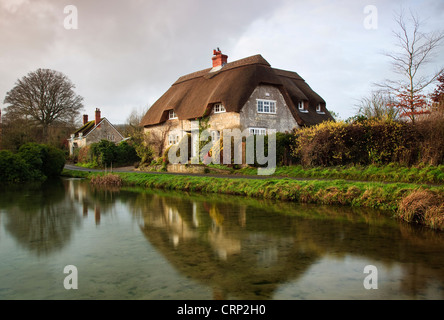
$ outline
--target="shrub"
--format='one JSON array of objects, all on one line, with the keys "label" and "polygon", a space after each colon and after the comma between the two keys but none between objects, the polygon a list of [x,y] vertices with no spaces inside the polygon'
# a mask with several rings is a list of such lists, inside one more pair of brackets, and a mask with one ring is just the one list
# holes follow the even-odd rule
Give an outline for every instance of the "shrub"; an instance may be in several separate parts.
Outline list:
[{"label": "shrub", "polygon": [[54,147],[50,146],[47,146],[46,156],[43,163],[42,167],[42,171],[44,175],[48,177],[57,176],[62,172],[65,165],[65,155],[63,151]]},{"label": "shrub", "polygon": [[109,166],[115,162],[117,152],[117,148],[115,144],[114,143],[107,140],[101,140],[100,142],[91,144],[90,146],[93,159],[93,161],[96,160],[97,164],[102,167],[107,166]]},{"label": "shrub", "polygon": [[346,137],[348,128],[346,123],[342,122],[325,122],[312,127],[304,128],[295,133],[296,147],[293,151],[293,156],[299,158],[302,164],[308,166],[330,166],[341,165],[348,162],[351,155],[346,143],[347,141]]},{"label": "shrub", "polygon": [[122,180],[120,176],[118,175],[112,174],[108,174],[106,175],[97,175],[92,177],[90,181],[93,185],[104,186],[109,186],[120,187],[122,184]]},{"label": "shrub", "polygon": [[135,148],[126,141],[121,141],[117,147],[116,152],[116,158],[115,160],[116,164],[121,165],[132,165],[137,162],[141,160],[136,151]]},{"label": "shrub", "polygon": [[43,164],[45,158],[47,153],[46,146],[34,143],[26,143],[19,148],[18,152],[18,156],[22,158],[32,169],[42,172]]},{"label": "shrub", "polygon": [[0,180],[10,182],[20,182],[34,180],[43,180],[47,177],[59,175],[63,170],[65,163],[65,155],[63,151],[54,147],[41,144],[32,143],[28,143],[21,146],[17,154],[14,154],[9,151],[2,151],[0,157]]},{"label": "shrub", "polygon": [[11,151],[4,150],[0,152],[0,181],[5,182],[21,182],[26,181],[31,179],[35,174],[31,169],[30,165],[26,163],[26,161],[18,155],[11,152]]},{"label": "shrub", "polygon": [[33,176],[33,179],[38,179],[42,176],[49,177],[59,175],[62,171],[64,167],[65,163],[65,155],[63,151],[54,147],[42,144],[32,143],[28,143],[21,146],[18,151],[17,155],[25,161],[30,167],[30,175]]},{"label": "shrub", "polygon": [[385,165],[393,162],[399,164],[409,166],[417,163],[421,152],[421,134],[415,124],[388,120],[374,120],[360,119],[353,122],[326,122],[299,130],[294,134],[292,146],[292,156],[305,166],[330,166],[363,165],[373,164],[378,165]]},{"label": "shrub", "polygon": [[81,148],[80,147],[78,154],[78,162],[81,163],[87,163],[92,162],[93,158],[91,153],[91,149],[90,146],[85,146]]},{"label": "shrub", "polygon": [[444,164],[444,103],[441,103],[441,109],[432,110],[432,112],[430,116],[422,121],[418,121],[417,124],[419,135],[422,139],[420,154],[419,160],[423,163],[434,165]]},{"label": "shrub", "polygon": [[444,198],[442,195],[430,190],[416,190],[411,193],[402,200],[399,205],[399,211],[398,216],[402,219],[408,222],[414,222],[424,224],[436,229],[444,229]]},{"label": "shrub", "polygon": [[[294,135],[291,133],[286,133],[276,132],[276,157],[277,155],[276,164],[279,166],[286,166],[294,164],[292,163],[297,163],[297,159],[292,155],[291,148],[294,139]],[[265,145],[268,146],[268,143]]]}]

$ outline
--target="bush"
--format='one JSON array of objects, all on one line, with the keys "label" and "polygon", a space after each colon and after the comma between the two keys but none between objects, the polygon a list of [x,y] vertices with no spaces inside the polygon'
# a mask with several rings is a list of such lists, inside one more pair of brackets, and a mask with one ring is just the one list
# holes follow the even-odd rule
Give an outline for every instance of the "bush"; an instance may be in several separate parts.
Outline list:
[{"label": "bush", "polygon": [[276,164],[279,166],[286,166],[294,164],[292,163],[297,163],[298,159],[293,156],[291,152],[291,146],[295,136],[291,133],[286,133],[276,132],[276,153],[277,159]]},{"label": "bush", "polygon": [[0,151],[0,181],[5,182],[21,182],[29,180],[36,174],[32,172],[30,165],[27,164],[25,160],[18,155],[13,153],[10,151],[3,150],[5,151]]},{"label": "bush", "polygon": [[110,186],[121,187],[122,185],[122,180],[120,176],[112,174],[109,174],[105,175],[99,175],[92,177],[90,181],[93,185],[104,186]]},{"label": "bush", "polygon": [[92,162],[93,158],[91,153],[91,149],[90,146],[85,146],[81,148],[80,148],[78,152],[78,162],[81,163],[87,163]]},{"label": "bush", "polygon": [[34,143],[26,143],[20,147],[18,151],[18,155],[33,169],[37,171],[42,172],[44,159],[46,158],[46,146]]},{"label": "bush", "polygon": [[116,167],[118,166],[133,165],[140,160],[135,148],[127,142],[124,141],[117,145],[107,140],[101,140],[100,142],[91,144],[80,149],[78,160],[81,163],[91,166],[100,166],[98,167],[112,166]]},{"label": "bush", "polygon": [[111,165],[114,163],[115,165],[115,160],[117,157],[117,148],[115,144],[114,143],[107,140],[101,140],[100,142],[91,144],[91,146],[90,146],[93,159],[93,161],[96,160],[97,164],[102,167]]},{"label": "bush", "polygon": [[421,151],[421,136],[416,124],[383,120],[369,120],[361,119],[352,123],[338,122],[326,122],[299,130],[294,134],[292,146],[292,156],[305,166],[325,166],[366,165],[372,164],[377,165],[386,165],[393,162],[399,164],[409,166],[418,163]]},{"label": "bush", "polygon": [[17,154],[14,154],[9,151],[2,151],[0,155],[0,180],[10,182],[19,182],[35,180],[43,180],[48,177],[59,175],[63,170],[65,163],[65,156],[63,151],[53,147],[41,144],[32,143],[28,143],[21,146]]},{"label": "bush", "polygon": [[437,109],[432,111],[431,115],[427,118],[422,121],[417,122],[417,126],[419,134],[422,140],[420,151],[420,161],[427,164],[434,165],[444,164],[444,103],[441,103]]},{"label": "bush", "polygon": [[398,215],[402,219],[408,222],[413,222],[427,225],[430,227],[443,230],[444,228],[444,198],[441,194],[428,190],[416,190],[411,193],[400,202]]},{"label": "bush", "polygon": [[59,175],[62,171],[64,167],[65,163],[65,155],[63,151],[54,147],[42,144],[31,143],[27,143],[19,148],[18,155],[30,166],[31,170],[31,174],[34,174],[36,176],[42,175],[46,177],[50,177]]},{"label": "bush", "polygon": [[122,141],[117,147],[116,152],[116,163],[120,165],[131,165],[139,161],[140,161],[140,159],[134,147],[131,145],[126,141]]},{"label": "bush", "polygon": [[48,177],[58,176],[62,172],[65,165],[65,155],[63,151],[54,147],[50,146],[47,146],[47,149],[46,156],[43,162],[42,169],[43,174]]}]

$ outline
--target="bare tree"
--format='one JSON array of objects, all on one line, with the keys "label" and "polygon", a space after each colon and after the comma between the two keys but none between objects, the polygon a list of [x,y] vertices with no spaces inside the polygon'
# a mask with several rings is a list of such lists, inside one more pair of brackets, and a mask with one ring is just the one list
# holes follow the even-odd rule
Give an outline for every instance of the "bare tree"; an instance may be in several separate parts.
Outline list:
[{"label": "bare tree", "polygon": [[389,92],[381,90],[371,92],[368,96],[362,98],[359,102],[357,106],[358,114],[370,119],[370,118],[388,120],[393,120],[397,119],[399,114],[399,110],[394,106],[394,99]]},{"label": "bare tree", "polygon": [[403,111],[406,114],[414,121],[415,117],[424,105],[424,89],[434,82],[444,70],[442,66],[436,71],[428,75],[424,75],[424,66],[431,61],[433,55],[444,39],[444,32],[440,31],[430,32],[426,33],[422,32],[423,23],[416,14],[410,11],[410,17],[406,17],[403,10],[394,18],[399,29],[393,32],[400,51],[387,53],[385,55],[391,59],[395,71],[402,77],[398,80],[387,80],[381,85],[392,91],[397,97],[401,97],[402,102],[398,105]]},{"label": "bare tree", "polygon": [[32,72],[17,81],[14,88],[7,93],[4,102],[7,106],[5,111],[11,116],[29,120],[33,124],[42,128],[44,139],[47,139],[48,127],[56,123],[69,123],[74,118],[80,114],[80,110],[83,109],[83,98],[74,92],[75,85],[62,73],[49,69],[39,69],[34,72]]},{"label": "bare tree", "polygon": [[129,136],[131,137],[143,131],[143,127],[140,124],[142,119],[150,107],[150,105],[140,108],[133,108],[127,119],[123,129],[125,136]]}]

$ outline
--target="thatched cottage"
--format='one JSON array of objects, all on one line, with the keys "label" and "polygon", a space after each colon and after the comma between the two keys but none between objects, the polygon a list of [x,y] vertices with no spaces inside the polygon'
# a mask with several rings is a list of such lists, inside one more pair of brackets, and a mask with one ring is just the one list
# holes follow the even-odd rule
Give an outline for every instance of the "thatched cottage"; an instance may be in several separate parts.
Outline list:
[{"label": "thatched cottage", "polygon": [[251,134],[266,134],[269,129],[273,129],[279,132],[289,132],[295,129],[333,119],[331,115],[326,108],[326,102],[295,72],[272,68],[260,54],[231,62],[226,61],[228,57],[219,50],[213,50],[212,67],[180,77],[151,107],[142,119],[141,124],[146,132],[150,132],[152,136],[162,141],[161,151],[169,145],[178,143],[182,137],[191,131],[191,121],[205,117],[209,117],[208,124],[213,135],[217,138],[224,129],[238,128],[242,131],[248,129]]},{"label": "thatched cottage", "polygon": [[101,117],[101,113],[100,109],[96,108],[94,120],[89,121],[87,114],[83,115],[83,126],[74,132],[68,140],[69,145],[69,149],[70,155],[73,155],[75,149],[79,149],[90,144],[98,142],[102,140],[107,140],[116,143],[116,144],[125,139],[120,132],[104,117]]}]

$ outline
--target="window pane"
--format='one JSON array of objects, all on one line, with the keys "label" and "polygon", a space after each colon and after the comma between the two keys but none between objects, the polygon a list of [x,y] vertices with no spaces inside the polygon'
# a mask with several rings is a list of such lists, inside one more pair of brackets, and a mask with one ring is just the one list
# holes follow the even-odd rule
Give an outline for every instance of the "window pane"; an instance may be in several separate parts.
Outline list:
[{"label": "window pane", "polygon": [[257,101],[257,111],[260,112],[264,112],[263,105],[263,101]]},{"label": "window pane", "polygon": [[271,113],[275,113],[276,112],[275,103],[274,102],[270,102],[270,111]]}]

